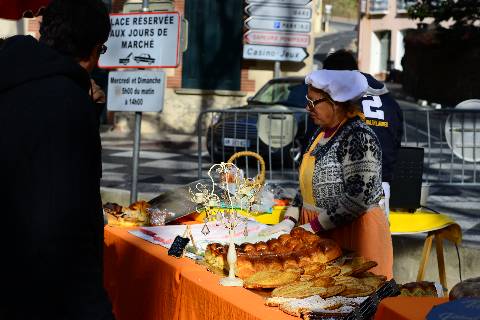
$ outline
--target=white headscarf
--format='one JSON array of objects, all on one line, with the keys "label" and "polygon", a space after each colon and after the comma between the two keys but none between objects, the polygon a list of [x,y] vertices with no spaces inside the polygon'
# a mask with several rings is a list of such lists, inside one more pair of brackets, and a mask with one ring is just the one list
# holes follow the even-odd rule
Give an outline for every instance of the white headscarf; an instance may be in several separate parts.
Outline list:
[{"label": "white headscarf", "polygon": [[333,100],[337,102],[343,102],[356,100],[363,96],[367,92],[368,84],[366,77],[362,75],[359,71],[339,70],[329,70],[323,69],[319,70],[313,71],[305,77],[305,83],[328,93]]}]

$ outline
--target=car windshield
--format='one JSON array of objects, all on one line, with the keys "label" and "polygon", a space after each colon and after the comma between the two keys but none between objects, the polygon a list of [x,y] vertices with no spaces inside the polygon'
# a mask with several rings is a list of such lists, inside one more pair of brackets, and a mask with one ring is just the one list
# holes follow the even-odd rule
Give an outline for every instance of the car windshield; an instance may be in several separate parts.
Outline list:
[{"label": "car windshield", "polygon": [[255,95],[251,101],[253,103],[258,103],[271,105],[272,104],[281,104],[294,107],[304,108],[306,104],[305,96],[307,92],[307,86],[303,82],[299,80],[300,81],[282,81],[270,82],[260,89],[260,91]]}]

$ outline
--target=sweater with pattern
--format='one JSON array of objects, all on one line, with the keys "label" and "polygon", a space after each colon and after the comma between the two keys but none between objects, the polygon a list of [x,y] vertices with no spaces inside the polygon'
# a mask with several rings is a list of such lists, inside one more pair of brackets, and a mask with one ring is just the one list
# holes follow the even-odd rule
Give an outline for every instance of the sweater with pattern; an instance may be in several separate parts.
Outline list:
[{"label": "sweater with pattern", "polygon": [[350,223],[370,209],[378,206],[382,193],[382,153],[379,141],[372,129],[357,117],[347,121],[331,139],[321,139],[310,154],[315,157],[315,164],[312,182],[313,194],[316,209],[319,213],[318,220],[324,229],[329,229]]}]

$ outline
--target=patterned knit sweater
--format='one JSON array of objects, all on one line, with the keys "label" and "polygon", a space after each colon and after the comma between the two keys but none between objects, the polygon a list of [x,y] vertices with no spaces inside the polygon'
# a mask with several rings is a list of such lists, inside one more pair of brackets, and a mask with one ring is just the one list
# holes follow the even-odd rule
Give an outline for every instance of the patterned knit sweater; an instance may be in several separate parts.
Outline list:
[{"label": "patterned knit sweater", "polygon": [[350,223],[371,208],[378,206],[382,193],[382,156],[380,144],[374,132],[357,117],[347,121],[331,139],[321,139],[311,154],[316,157],[313,178],[313,194],[316,208],[319,213],[318,219],[323,229],[330,229]]}]

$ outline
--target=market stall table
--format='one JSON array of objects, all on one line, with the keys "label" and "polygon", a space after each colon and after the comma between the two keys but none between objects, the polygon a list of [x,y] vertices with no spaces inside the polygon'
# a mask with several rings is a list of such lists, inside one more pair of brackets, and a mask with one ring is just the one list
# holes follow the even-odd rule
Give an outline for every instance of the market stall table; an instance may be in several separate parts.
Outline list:
[{"label": "market stall table", "polygon": [[146,319],[183,319],[187,320],[204,319],[253,319],[292,320],[297,318],[287,315],[276,308],[269,308],[264,305],[264,299],[259,295],[243,288],[223,287],[218,284],[220,277],[209,272],[204,268],[188,258],[177,259],[167,255],[167,249],[158,245],[153,244],[129,234],[127,228],[105,226],[104,254],[105,286],[112,302],[116,320]]},{"label": "market stall table", "polygon": [[398,297],[393,297],[382,300],[379,305],[374,319],[377,320],[385,319],[392,320],[424,320],[432,308],[436,305],[448,302],[448,298],[420,297],[406,297],[400,296]]}]

